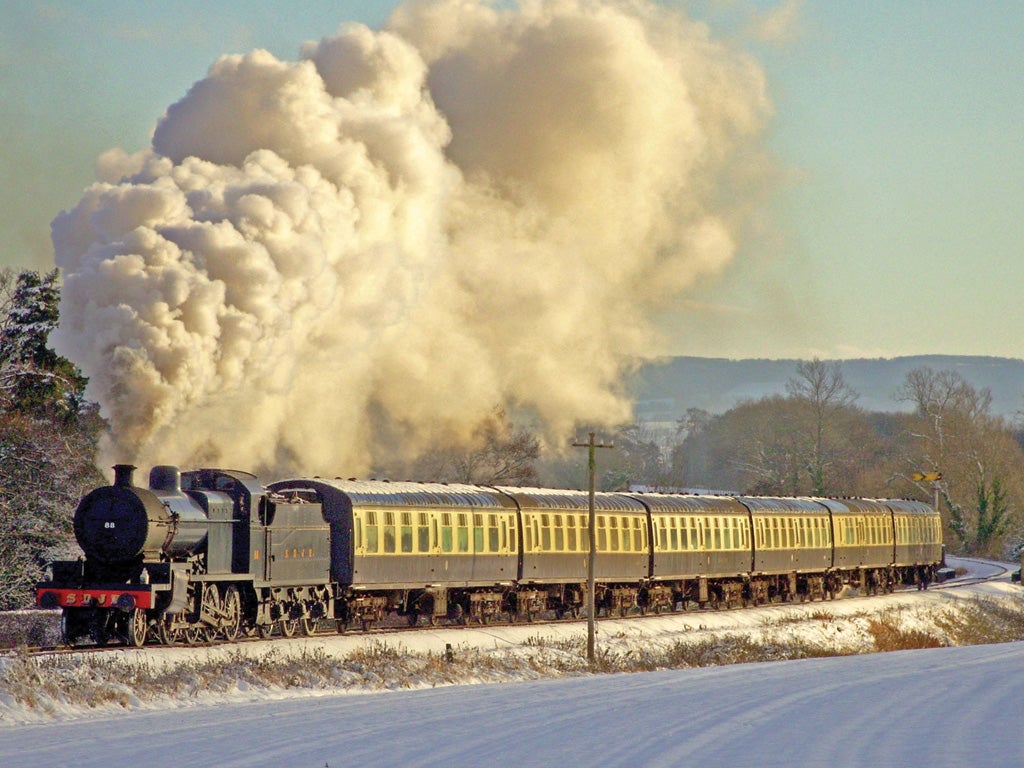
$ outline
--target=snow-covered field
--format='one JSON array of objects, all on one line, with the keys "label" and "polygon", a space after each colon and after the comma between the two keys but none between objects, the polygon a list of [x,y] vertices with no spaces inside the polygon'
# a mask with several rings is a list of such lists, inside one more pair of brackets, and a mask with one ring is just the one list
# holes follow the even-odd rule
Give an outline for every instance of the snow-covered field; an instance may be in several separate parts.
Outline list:
[{"label": "snow-covered field", "polygon": [[[313,768],[348,766],[516,765],[681,766],[1010,766],[1024,762],[1024,642],[634,674],[604,675],[386,691],[363,687],[343,692],[239,687],[222,693],[196,691],[186,699],[129,702],[127,707],[53,709],[45,716],[0,697],[0,765],[4,768],[74,766],[271,766]],[[899,610],[912,625],[914,614],[972,596],[1020,596],[1022,590],[1005,579],[977,586],[799,606],[774,606],[731,612],[706,612],[599,623],[598,648],[628,649],[675,641],[681,633],[748,632],[760,637],[799,634],[838,645],[858,643],[858,618],[873,610]],[[517,647],[540,636],[578,636],[585,624],[419,632],[396,640],[410,651],[442,651],[449,642],[459,649]],[[224,649],[160,649],[142,652],[156,664],[195,654],[266,653],[266,643],[251,643]],[[325,653],[344,655],[374,638],[348,636],[289,641],[283,645],[321,647]],[[828,617],[797,622],[799,612],[823,614]]]}]

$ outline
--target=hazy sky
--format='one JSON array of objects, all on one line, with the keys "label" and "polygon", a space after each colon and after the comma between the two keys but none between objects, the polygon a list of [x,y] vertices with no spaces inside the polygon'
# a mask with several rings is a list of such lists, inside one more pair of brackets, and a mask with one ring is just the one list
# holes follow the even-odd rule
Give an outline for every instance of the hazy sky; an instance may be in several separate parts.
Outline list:
[{"label": "hazy sky", "polygon": [[[924,0],[841,2],[766,2],[720,0],[683,4],[694,17],[708,20],[715,34],[752,53],[766,72],[774,112],[766,141],[777,162],[777,185],[764,200],[755,231],[724,276],[702,284],[664,323],[667,352],[727,357],[845,357],[943,353],[1024,357],[1024,59],[1018,49],[1024,34],[1024,6],[1017,0]],[[59,211],[74,206],[93,179],[96,157],[114,146],[133,152],[146,146],[159,116],[201,79],[219,54],[265,48],[281,59],[295,60],[302,42],[332,34],[343,21],[356,20],[378,28],[396,3],[387,0],[154,4],[111,0],[0,0],[0,266],[51,268],[50,222]]]}]

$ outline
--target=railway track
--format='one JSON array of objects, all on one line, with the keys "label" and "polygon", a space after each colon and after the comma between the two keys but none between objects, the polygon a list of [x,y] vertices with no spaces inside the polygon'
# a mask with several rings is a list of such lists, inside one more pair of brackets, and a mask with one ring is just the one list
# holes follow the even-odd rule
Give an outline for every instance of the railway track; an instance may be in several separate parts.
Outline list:
[{"label": "railway track", "polygon": [[956,558],[957,562],[973,563],[986,572],[981,574],[960,576],[933,585],[929,589],[948,589],[979,584],[1000,579],[1009,575],[1014,568],[1012,566],[997,562],[972,558]]}]

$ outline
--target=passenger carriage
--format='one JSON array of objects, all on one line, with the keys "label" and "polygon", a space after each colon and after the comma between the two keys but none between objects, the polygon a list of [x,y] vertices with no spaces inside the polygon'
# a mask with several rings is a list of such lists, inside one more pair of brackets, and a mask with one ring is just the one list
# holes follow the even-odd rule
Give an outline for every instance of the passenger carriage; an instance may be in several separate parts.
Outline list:
[{"label": "passenger carriage", "polygon": [[899,578],[905,583],[910,583],[915,579],[933,581],[936,566],[943,561],[942,525],[939,513],[928,504],[911,500],[879,500],[892,514],[895,541],[893,564]]},{"label": "passenger carriage", "polygon": [[[581,491],[504,487],[499,489],[519,506],[522,524],[522,557],[519,590],[517,596],[517,612],[529,618],[547,608],[552,608],[560,615],[566,612],[577,613],[584,603],[589,551],[589,494]],[[641,585],[649,576],[649,533],[646,507],[630,497],[611,493],[595,493],[595,573],[599,575],[595,598],[598,609],[623,613],[636,605]]]},{"label": "passenger carriage", "polygon": [[834,552],[832,567],[833,588],[838,589],[843,583],[864,589],[868,594],[893,591],[897,576],[893,569],[895,540],[892,509],[885,503],[873,499],[815,499],[830,510],[833,522]]},{"label": "passenger carriage", "polygon": [[826,573],[832,565],[833,537],[828,508],[808,499],[772,497],[739,497],[738,501],[750,510],[753,529],[753,565],[750,577],[750,596],[756,603],[774,599],[821,599],[828,595]]},{"label": "passenger carriage", "polygon": [[734,497],[646,493],[634,496],[649,509],[652,535],[652,560],[650,585],[640,594],[641,609],[657,611],[681,604],[685,608],[687,602],[720,604],[744,600],[746,574],[752,569],[750,511]]}]

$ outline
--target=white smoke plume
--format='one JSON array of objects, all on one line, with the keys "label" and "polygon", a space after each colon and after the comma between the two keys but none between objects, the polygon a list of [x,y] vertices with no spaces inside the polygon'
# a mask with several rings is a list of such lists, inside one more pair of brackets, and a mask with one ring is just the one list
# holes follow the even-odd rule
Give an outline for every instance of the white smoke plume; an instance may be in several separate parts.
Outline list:
[{"label": "white smoke plume", "polygon": [[60,324],[50,342],[90,377],[89,393],[113,424],[106,457],[143,463],[210,462],[272,472],[364,473],[397,447],[409,456],[434,439],[466,435],[498,405],[533,412],[550,435],[570,436],[575,423],[614,424],[630,418],[621,375],[637,356],[657,350],[651,315],[732,259],[744,172],[737,172],[769,111],[761,69],[680,11],[642,0],[562,0],[511,5],[480,0],[426,0],[402,4],[380,32],[352,23],[303,50],[300,62],[281,61],[264,51],[222,57],[156,124],[151,148],[131,155],[114,149],[99,160],[100,180],[52,224],[56,258],[64,276]]}]

